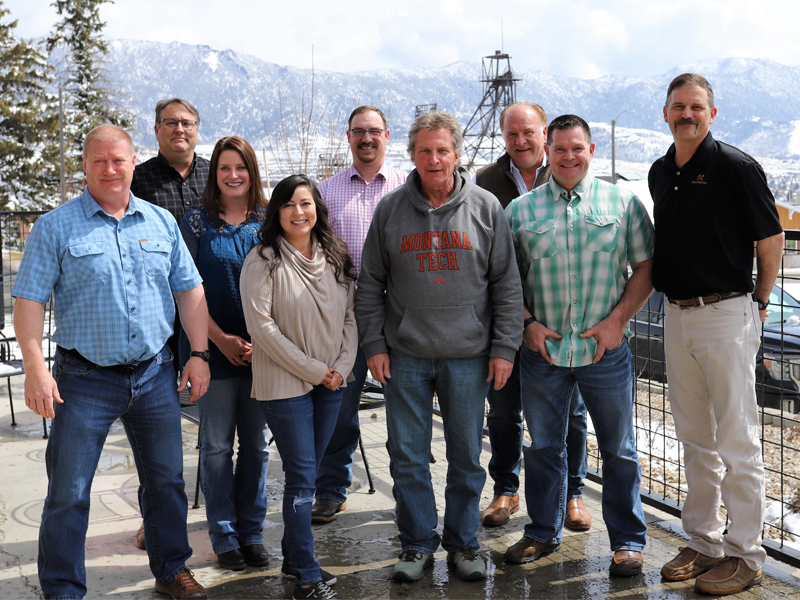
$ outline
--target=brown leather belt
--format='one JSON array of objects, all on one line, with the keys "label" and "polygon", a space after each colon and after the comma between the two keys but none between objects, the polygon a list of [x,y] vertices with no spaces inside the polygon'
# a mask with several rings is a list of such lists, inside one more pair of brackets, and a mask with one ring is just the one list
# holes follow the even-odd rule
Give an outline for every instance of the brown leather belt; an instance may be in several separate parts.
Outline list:
[{"label": "brown leather belt", "polygon": [[700,307],[710,304],[714,304],[723,300],[739,297],[747,295],[746,293],[738,292],[728,292],[726,293],[717,293],[706,296],[679,300],[673,299],[668,297],[667,299],[670,304],[677,305],[681,310],[686,309]]}]

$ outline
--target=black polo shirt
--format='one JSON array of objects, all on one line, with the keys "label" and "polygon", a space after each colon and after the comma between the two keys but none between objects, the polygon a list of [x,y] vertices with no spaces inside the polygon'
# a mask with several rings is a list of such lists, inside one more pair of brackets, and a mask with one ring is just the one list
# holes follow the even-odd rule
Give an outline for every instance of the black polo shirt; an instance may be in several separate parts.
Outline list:
[{"label": "black polo shirt", "polygon": [[648,179],[650,192],[654,202],[655,247],[653,270],[653,286],[671,298],[684,299],[724,292],[752,292],[753,242],[782,233],[773,195],[768,188],[765,172],[753,158],[734,147],[715,140],[709,132],[690,160],[679,169],[675,162],[675,145],[671,146],[666,155],[652,164]]},{"label": "black polo shirt", "polygon": [[209,160],[195,156],[188,176],[184,179],[177,170],[170,166],[164,156],[160,152],[156,156],[135,167],[131,188],[132,193],[136,196],[163,208],[172,213],[179,225],[184,215],[193,208],[202,205],[202,195],[209,175]]}]

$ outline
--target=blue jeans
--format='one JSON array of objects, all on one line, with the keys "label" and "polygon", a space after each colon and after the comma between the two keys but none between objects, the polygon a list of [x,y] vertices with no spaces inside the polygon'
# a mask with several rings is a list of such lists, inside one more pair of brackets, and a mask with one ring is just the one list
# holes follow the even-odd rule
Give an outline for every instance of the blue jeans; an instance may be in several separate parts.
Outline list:
[{"label": "blue jeans", "polygon": [[[516,352],[513,370],[505,386],[499,390],[490,387],[487,397],[490,408],[486,418],[492,454],[488,467],[489,473],[494,481],[493,495],[514,496],[518,494],[520,469],[522,461],[523,433],[523,425],[520,384],[520,352]],[[582,498],[583,481],[587,470],[586,453],[587,431],[586,409],[577,386],[572,394],[567,439],[568,469],[568,498]]]},{"label": "blue jeans", "polygon": [[329,499],[341,504],[347,500],[347,490],[352,483],[352,471],[353,457],[360,437],[359,408],[362,392],[368,369],[364,350],[359,346],[353,370],[354,381],[348,383],[343,392],[341,407],[333,434],[321,462],[316,479],[316,497]]},{"label": "blue jeans", "polygon": [[[206,512],[213,552],[217,555],[244,546],[263,543],[262,530],[267,508],[266,482],[269,457],[269,429],[259,402],[251,397],[252,376],[211,380],[208,391],[198,402],[201,445],[200,459],[201,483],[206,502]],[[235,467],[233,459],[235,435],[238,431],[238,446]]]},{"label": "blue jeans", "polygon": [[146,541],[150,568],[157,581],[165,584],[180,574],[192,553],[187,536],[187,498],[185,493],[179,399],[176,389],[175,370],[170,350],[165,346],[153,361],[132,374],[126,375],[92,366],[59,350],[56,355],[53,371],[64,404],[55,404],[55,413],[46,452],[46,466],[49,484],[41,521],[39,541],[39,579],[45,598],[81,598],[87,594],[84,550],[89,514],[91,485],[110,426],[118,418],[123,422],[141,481],[139,500],[144,519]]},{"label": "blue jeans", "polygon": [[538,353],[523,346],[521,360],[522,405],[533,445],[524,452],[526,475],[525,493],[530,522],[525,528],[525,536],[543,543],[560,543],[565,515],[567,495],[566,434],[571,395],[576,384],[580,386],[584,401],[593,421],[603,462],[603,486],[602,507],[612,551],[625,550],[641,551],[646,541],[646,527],[640,496],[640,467],[636,451],[632,412],[635,381],[630,349],[625,340],[619,347],[607,350],[598,363],[575,368],[552,366]]},{"label": "blue jeans", "polygon": [[311,513],[315,490],[316,472],[335,426],[342,398],[342,389],[332,391],[318,384],[308,394],[288,399],[264,401],[260,404],[273,435],[282,460],[285,482],[282,512],[284,524],[284,533],[281,544],[283,556],[288,559],[296,573],[298,583],[305,586],[321,580],[320,568],[314,557],[314,544],[311,526]]},{"label": "blue jeans", "polygon": [[[446,550],[479,549],[476,533],[480,522],[479,500],[485,481],[485,472],[480,463],[481,442],[485,399],[488,389],[488,357],[456,359],[450,358],[417,358],[393,349],[389,349],[391,378],[384,387],[391,472],[394,482],[393,491],[397,504],[397,522],[402,549],[434,553],[441,543]],[[437,394],[443,420],[448,464],[443,535],[437,533],[438,518],[429,465],[432,429],[433,393]]]}]

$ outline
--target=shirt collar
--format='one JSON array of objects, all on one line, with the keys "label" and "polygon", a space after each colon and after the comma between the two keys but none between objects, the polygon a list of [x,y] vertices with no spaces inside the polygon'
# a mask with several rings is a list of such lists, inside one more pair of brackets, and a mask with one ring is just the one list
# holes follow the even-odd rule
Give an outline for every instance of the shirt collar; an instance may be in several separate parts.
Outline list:
[{"label": "shirt collar", "polygon": [[[106,211],[102,208],[96,200],[91,194],[87,185],[80,199],[83,207],[84,213],[87,219],[93,216],[99,212],[107,215]],[[124,216],[130,215],[136,213],[139,200],[133,194],[129,192],[129,203]]]},{"label": "shirt collar", "polygon": [[[509,153],[509,162],[510,170],[517,184],[518,190],[522,195],[532,190],[521,189],[526,186],[524,179],[521,173],[514,163]],[[547,164],[547,156],[545,152],[542,163],[539,168],[537,168],[533,186],[535,187],[535,183],[538,178],[541,171]]]},{"label": "shirt collar", "polygon": [[[361,174],[359,173],[354,164],[352,164],[345,173],[349,180],[356,178],[362,181],[366,184],[367,183]],[[387,173],[388,167],[385,161],[384,161],[379,170],[373,178],[372,182],[370,184],[375,182],[375,178],[379,175],[383,177],[384,181],[388,180],[387,179]]]},{"label": "shirt collar", "polygon": [[[716,142],[710,131],[698,147],[693,155],[682,168],[687,169],[695,165],[702,165],[707,163],[714,149]],[[674,142],[667,152],[667,157],[671,164],[670,169],[677,168],[675,160],[676,150]]]},{"label": "shirt collar", "polygon": [[556,200],[562,199],[566,200],[574,194],[580,199],[584,198],[590,191],[595,178],[591,174],[587,173],[585,176],[572,191],[572,193],[567,193],[565,189],[556,182],[555,178],[551,177],[547,183],[550,187],[551,192]]},{"label": "shirt collar", "polygon": [[[175,168],[170,165],[164,155],[159,151],[157,155],[157,159],[162,166],[167,169],[170,170],[180,176],[180,174]],[[197,155],[195,151],[189,173],[189,174],[194,173],[197,162]]]}]

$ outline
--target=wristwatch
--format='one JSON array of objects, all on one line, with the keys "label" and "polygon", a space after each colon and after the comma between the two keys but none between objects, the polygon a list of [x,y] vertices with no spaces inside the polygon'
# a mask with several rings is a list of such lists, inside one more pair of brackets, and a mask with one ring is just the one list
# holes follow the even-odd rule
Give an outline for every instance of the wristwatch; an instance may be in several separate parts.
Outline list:
[{"label": "wristwatch", "polygon": [[190,356],[191,357],[198,357],[208,363],[210,358],[210,352],[209,350],[205,350],[203,351],[191,351]]},{"label": "wristwatch", "polygon": [[523,331],[525,331],[529,325],[536,322],[536,318],[532,316],[524,320],[523,327]]},{"label": "wristwatch", "polygon": [[761,301],[756,295],[754,292],[751,297],[753,302],[755,302],[758,304],[759,310],[764,311],[762,310],[767,310],[769,303],[769,301],[765,302]]}]

